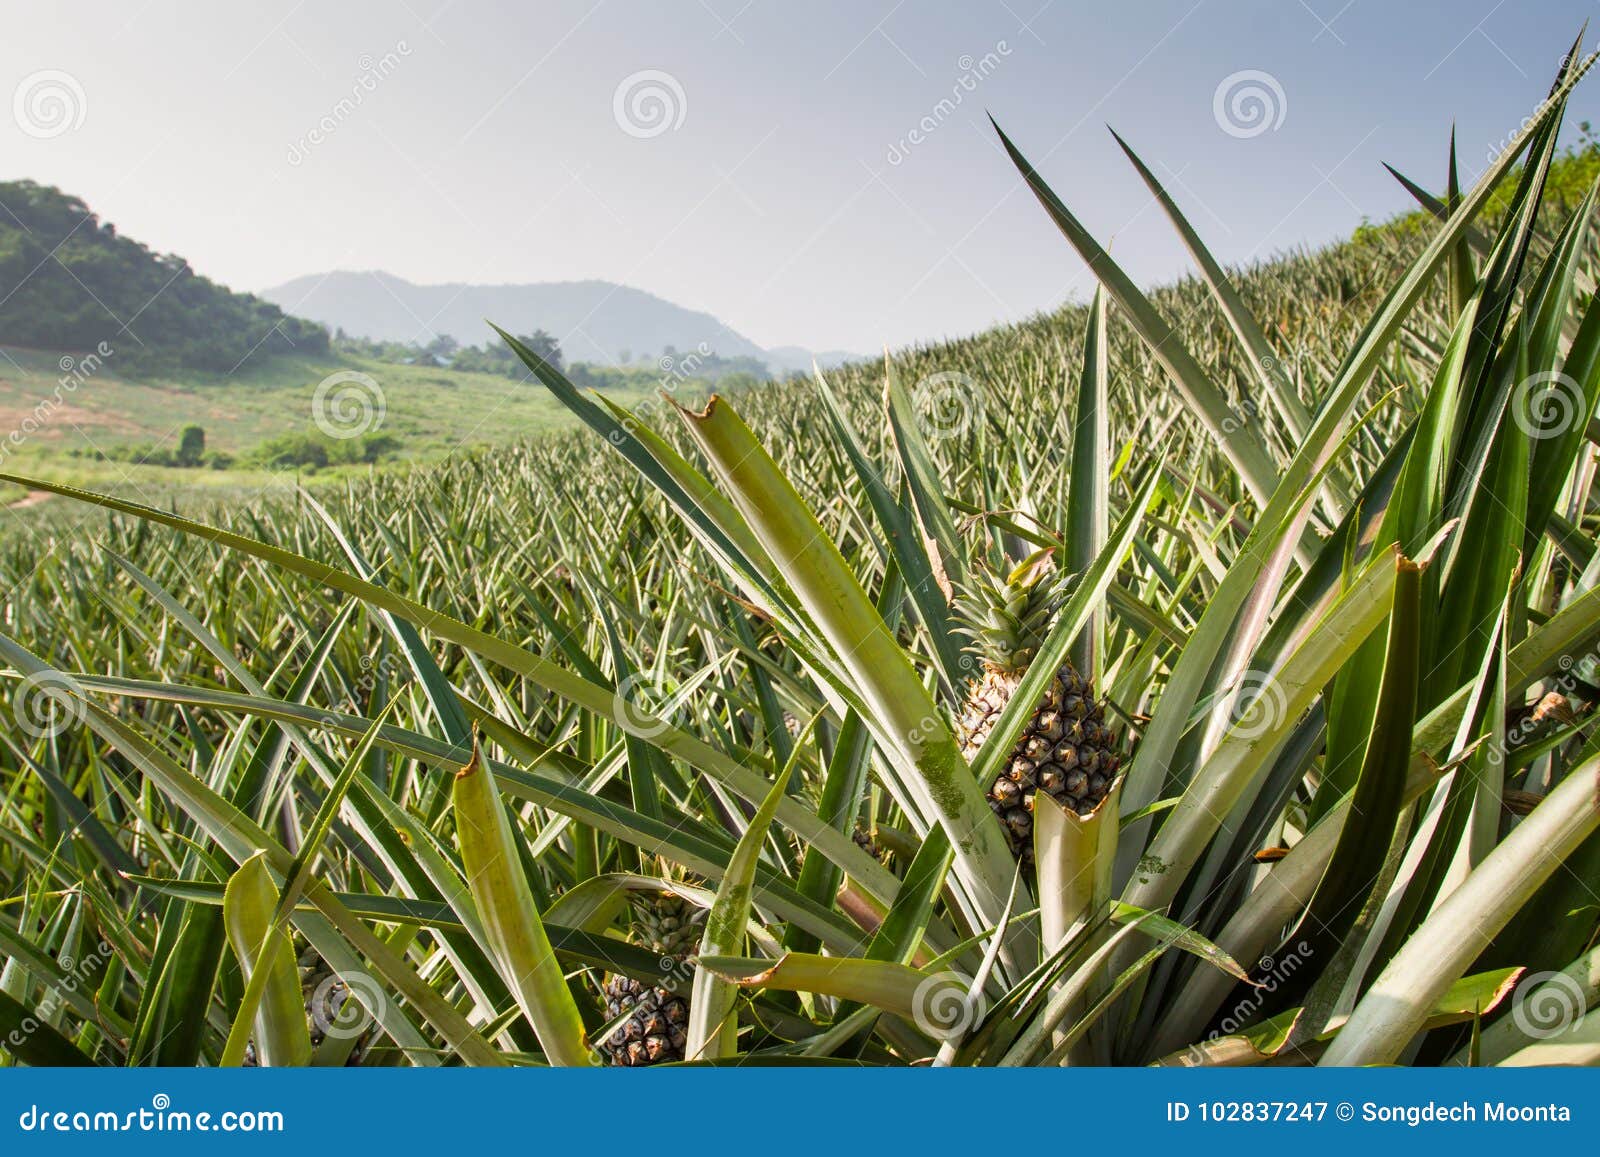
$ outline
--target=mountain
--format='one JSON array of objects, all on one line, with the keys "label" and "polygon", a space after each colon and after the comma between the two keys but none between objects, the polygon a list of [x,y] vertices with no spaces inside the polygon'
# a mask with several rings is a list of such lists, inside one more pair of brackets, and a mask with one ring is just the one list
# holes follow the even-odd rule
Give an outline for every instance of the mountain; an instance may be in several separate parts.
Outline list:
[{"label": "mountain", "polygon": [[[419,285],[387,273],[338,271],[302,277],[262,292],[261,296],[291,312],[356,336],[381,341],[426,343],[443,334],[465,345],[480,345],[494,337],[488,319],[515,334],[542,329],[558,337],[566,361],[606,364],[657,357],[669,347],[689,353],[703,345],[722,358],[755,357],[777,374],[810,369],[812,353],[794,346],[767,351],[707,313],[685,308],[639,289],[600,280],[499,285]],[[852,359],[855,355],[828,352],[826,365]]]},{"label": "mountain", "polygon": [[869,360],[870,355],[838,350],[814,351],[798,346],[769,347],[765,352],[765,360],[774,373],[781,376],[789,374],[810,374],[814,363],[825,370],[850,362]]},{"label": "mountain", "polygon": [[253,296],[233,292],[195,273],[184,257],[155,253],[99,219],[80,198],[24,179],[0,185],[0,336],[7,345],[62,352],[97,351],[98,358],[116,357],[118,366],[167,369],[181,367],[231,373],[248,359],[292,352],[314,355],[328,351],[328,334],[322,328],[285,315],[278,307]]}]

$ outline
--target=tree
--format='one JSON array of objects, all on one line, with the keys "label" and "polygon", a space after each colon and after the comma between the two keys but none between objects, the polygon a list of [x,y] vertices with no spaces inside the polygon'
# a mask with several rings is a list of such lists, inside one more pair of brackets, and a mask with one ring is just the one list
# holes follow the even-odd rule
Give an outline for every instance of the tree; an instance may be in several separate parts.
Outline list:
[{"label": "tree", "polygon": [[456,339],[448,334],[441,334],[436,337],[426,346],[424,351],[440,364],[448,363],[451,357],[460,347]]},{"label": "tree", "polygon": [[559,369],[564,365],[558,338],[541,329],[536,329],[532,334],[518,337],[519,341],[552,366]]},{"label": "tree", "polygon": [[205,433],[202,427],[195,425],[187,425],[181,432],[176,458],[176,465],[183,467],[195,467],[200,465],[205,456]]}]

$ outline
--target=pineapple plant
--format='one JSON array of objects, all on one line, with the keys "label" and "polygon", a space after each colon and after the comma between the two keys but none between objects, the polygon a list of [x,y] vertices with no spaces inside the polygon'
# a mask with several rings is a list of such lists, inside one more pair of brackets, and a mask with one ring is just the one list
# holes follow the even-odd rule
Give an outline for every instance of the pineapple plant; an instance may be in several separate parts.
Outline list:
[{"label": "pineapple plant", "polygon": [[667,889],[657,894],[634,898],[629,939],[657,954],[663,973],[663,982],[655,985],[621,974],[609,974],[603,983],[607,1019],[616,1026],[601,1046],[613,1066],[637,1067],[684,1060],[690,999],[683,980],[689,973],[688,959],[698,945],[705,920],[705,910]]},{"label": "pineapple plant", "polygon": [[[1057,671],[1000,771],[985,788],[987,802],[1003,825],[1015,856],[1031,864],[1033,815],[1036,793],[1041,790],[1080,815],[1090,815],[1108,795],[1121,760],[1114,736],[1105,723],[1104,703],[1096,699],[1088,678],[1067,661]],[[982,668],[967,693],[960,721],[963,754],[970,762],[981,749],[1045,639],[1069,583],[1053,572],[1049,552],[1042,549],[1002,576],[978,564],[954,601],[962,622],[958,629],[974,641],[968,649],[978,657]]]}]

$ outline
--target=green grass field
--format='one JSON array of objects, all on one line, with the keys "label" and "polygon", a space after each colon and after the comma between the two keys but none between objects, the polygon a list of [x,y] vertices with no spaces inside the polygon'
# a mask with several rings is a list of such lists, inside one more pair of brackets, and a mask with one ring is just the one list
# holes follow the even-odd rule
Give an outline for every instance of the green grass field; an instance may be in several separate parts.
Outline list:
[{"label": "green grass field", "polygon": [[[24,473],[41,473],[72,484],[145,495],[147,502],[186,499],[240,501],[299,482],[312,484],[368,473],[368,466],[334,466],[321,471],[264,469],[251,458],[264,442],[286,435],[317,433],[314,410],[317,385],[330,375],[348,370],[369,375],[381,390],[383,416],[363,432],[397,438],[398,447],[379,467],[386,470],[439,462],[453,454],[498,446],[572,424],[570,416],[540,388],[501,376],[377,362],[347,357],[265,359],[226,376],[186,371],[127,380],[117,375],[114,355],[81,381],[61,368],[62,354],[0,347],[0,451],[9,467]],[[153,448],[174,451],[182,428],[193,423],[205,429],[207,451],[228,454],[235,461],[226,469],[166,467],[125,460]],[[30,500],[14,487],[2,487],[0,501],[20,504]],[[627,405],[636,402],[644,390],[622,389],[614,397]],[[3,441],[11,430],[23,435],[20,443]],[[54,505],[35,497],[26,509]]]}]

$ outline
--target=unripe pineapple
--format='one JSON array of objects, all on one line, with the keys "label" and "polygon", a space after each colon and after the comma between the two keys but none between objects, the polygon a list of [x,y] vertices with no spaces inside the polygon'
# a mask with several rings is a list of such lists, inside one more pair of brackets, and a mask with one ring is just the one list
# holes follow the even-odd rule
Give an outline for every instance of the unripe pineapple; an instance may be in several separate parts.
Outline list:
[{"label": "unripe pineapple", "polygon": [[662,984],[652,985],[618,973],[607,977],[604,986],[608,1022],[627,1015],[601,1046],[613,1065],[638,1066],[685,1060],[691,967],[685,961],[699,947],[706,911],[674,893],[665,890],[657,895],[636,900],[630,938],[657,954],[665,978]]},{"label": "unripe pineapple", "polygon": [[[1042,790],[1082,816],[1091,813],[1110,791],[1120,760],[1113,736],[1105,724],[1103,703],[1096,700],[1088,680],[1068,662],[1056,672],[999,774],[986,788],[987,800],[1005,828],[1015,856],[1032,863],[1032,815],[1036,792]],[[971,762],[983,745],[1047,635],[1060,601],[1061,584],[1050,577],[1048,552],[1038,552],[1003,578],[980,566],[973,568],[967,586],[956,595],[955,606],[965,623],[959,628],[974,639],[972,649],[982,661],[982,672],[969,690],[961,718],[962,752]]]},{"label": "unripe pineapple", "polygon": [[[349,1041],[348,1046],[340,1044],[339,1055],[332,1059],[348,1067],[361,1066],[372,1036],[371,1018],[358,1000],[352,998],[349,988],[312,948],[307,947],[299,956],[299,968],[308,1033],[314,1050],[320,1050],[331,1035],[339,1042]],[[255,1068],[259,1063],[254,1041],[246,1043],[242,1066]],[[326,1063],[321,1054],[313,1057],[313,1064]]]},{"label": "unripe pineapple", "polygon": [[886,858],[885,853],[876,841],[872,832],[869,828],[858,824],[852,832],[853,842],[862,850],[875,859],[883,862]]}]

